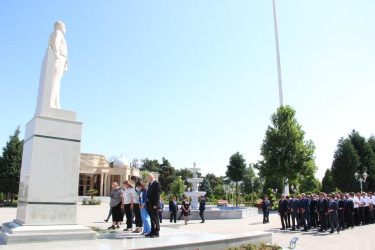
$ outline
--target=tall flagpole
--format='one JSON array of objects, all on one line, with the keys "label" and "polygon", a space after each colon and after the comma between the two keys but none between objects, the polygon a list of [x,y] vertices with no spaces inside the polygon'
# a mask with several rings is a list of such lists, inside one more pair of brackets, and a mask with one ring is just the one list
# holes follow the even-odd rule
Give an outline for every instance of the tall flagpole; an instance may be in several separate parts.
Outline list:
[{"label": "tall flagpole", "polygon": [[271,0],[273,1],[273,8],[274,26],[275,35],[276,51],[277,66],[278,74],[278,78],[279,94],[279,98],[280,106],[284,105],[283,104],[283,100],[282,83],[281,74],[280,57],[279,46],[278,33],[277,22],[276,11],[276,7],[275,0]]},{"label": "tall flagpole", "polygon": [[[277,22],[276,9],[276,5],[275,0],[271,0],[273,1],[273,7],[274,27],[275,34],[276,54],[277,64],[278,76],[279,96],[280,107],[283,106],[283,101],[282,82],[281,74],[280,57],[279,47],[278,32]],[[285,177],[284,176],[282,180],[283,184],[283,194],[288,195],[289,195],[289,186],[288,179]]]}]

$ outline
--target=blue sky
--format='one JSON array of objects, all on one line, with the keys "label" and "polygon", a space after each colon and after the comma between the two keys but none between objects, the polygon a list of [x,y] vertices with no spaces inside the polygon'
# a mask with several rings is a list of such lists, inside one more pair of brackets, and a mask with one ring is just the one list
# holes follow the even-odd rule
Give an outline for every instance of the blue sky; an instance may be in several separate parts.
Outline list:
[{"label": "blue sky", "polygon": [[[19,124],[23,135],[25,124],[34,116],[41,63],[55,21],[60,20],[66,23],[69,67],[62,80],[61,103],[63,109],[76,111],[78,120],[83,122],[82,152],[103,154],[108,157],[122,155],[130,160],[134,158],[168,158],[176,168],[189,167],[195,161],[204,173],[224,174],[230,155],[239,150],[250,163],[260,159],[259,149],[272,114],[278,106],[278,91],[271,0],[245,1],[232,0],[181,1],[0,1],[0,104],[2,118],[0,124],[0,143],[2,147]],[[296,109],[298,119],[308,138],[316,143],[316,162],[319,168],[317,175],[320,179],[331,162],[339,137],[347,135],[354,127],[367,137],[374,133],[375,53],[375,1],[323,0],[310,1],[278,0],[277,4],[284,97],[284,102]]]}]

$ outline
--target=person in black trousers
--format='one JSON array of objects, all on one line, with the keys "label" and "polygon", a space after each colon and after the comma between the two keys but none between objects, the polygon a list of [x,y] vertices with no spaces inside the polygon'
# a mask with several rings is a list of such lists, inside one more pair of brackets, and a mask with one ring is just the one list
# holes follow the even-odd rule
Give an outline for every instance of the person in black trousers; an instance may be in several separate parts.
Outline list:
[{"label": "person in black trousers", "polygon": [[354,222],[353,218],[354,212],[354,208],[353,197],[351,193],[349,198],[349,196],[347,193],[345,196],[345,211],[346,227],[344,228],[350,228],[348,227],[354,228]]},{"label": "person in black trousers", "polygon": [[205,206],[206,202],[204,197],[203,194],[200,198],[200,202],[199,206],[200,216],[202,220],[201,223],[204,223],[205,221],[204,216]]},{"label": "person in black trousers", "polygon": [[169,203],[170,222],[171,224],[173,220],[175,224],[176,222],[177,217],[178,205],[176,199],[175,195]]},{"label": "person in black trousers", "polygon": [[[179,222],[184,215],[184,212],[182,206],[183,208],[183,204],[182,204],[181,205],[181,210],[178,220]],[[185,202],[184,201],[183,199],[182,203]]]},{"label": "person in black trousers", "polygon": [[344,196],[342,193],[341,195],[337,195],[338,209],[338,223],[340,226],[342,232],[345,228],[345,203]]},{"label": "person in black trousers", "polygon": [[280,230],[286,230],[287,222],[287,216],[288,206],[288,202],[285,198],[285,196],[283,193],[281,196],[281,200],[280,198],[279,203],[278,213],[280,216],[282,227]]},{"label": "person in black trousers", "polygon": [[322,192],[319,196],[320,196],[321,201],[320,206],[320,210],[319,208],[321,215],[321,229],[319,230],[320,232],[327,231],[328,227],[328,208],[329,204],[328,200]]},{"label": "person in black trousers", "polygon": [[159,218],[158,207],[160,200],[161,186],[159,182],[155,180],[154,175],[150,173],[146,177],[149,184],[148,190],[147,193],[147,207],[151,222],[151,233],[144,236],[154,238],[159,236],[160,227]]},{"label": "person in black trousers", "polygon": [[263,224],[268,223],[269,223],[269,212],[270,204],[268,200],[268,198],[269,197],[265,196],[262,203],[263,219]]}]

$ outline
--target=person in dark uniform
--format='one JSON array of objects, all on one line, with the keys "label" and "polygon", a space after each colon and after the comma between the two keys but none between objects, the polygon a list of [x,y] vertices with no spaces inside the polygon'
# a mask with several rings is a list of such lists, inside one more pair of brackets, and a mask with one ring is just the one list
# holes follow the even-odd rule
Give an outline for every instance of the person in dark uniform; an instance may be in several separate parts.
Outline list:
[{"label": "person in dark uniform", "polygon": [[205,223],[204,214],[206,202],[204,197],[203,194],[200,198],[199,209],[200,213],[199,214],[202,220],[201,223]]},{"label": "person in dark uniform", "polygon": [[159,237],[160,226],[159,217],[158,207],[160,200],[161,186],[159,182],[155,180],[154,175],[150,173],[146,177],[149,184],[149,185],[147,193],[147,208],[150,216],[151,224],[151,233],[144,236],[154,238]]},{"label": "person in dark uniform", "polygon": [[280,216],[282,227],[280,230],[286,230],[287,222],[287,216],[288,206],[288,202],[285,198],[285,196],[283,193],[281,196],[281,200],[280,198],[279,203],[278,213]]},{"label": "person in dark uniform", "polygon": [[269,214],[270,204],[268,200],[268,198],[269,197],[265,196],[262,203],[263,219],[263,224],[268,223],[269,223]]},{"label": "person in dark uniform", "polygon": [[289,206],[291,210],[292,222],[292,229],[290,230],[295,231],[297,227],[298,230],[300,228],[299,211],[299,201],[296,194],[293,194],[293,198],[289,201]]},{"label": "person in dark uniform", "polygon": [[340,228],[342,232],[345,228],[345,201],[344,196],[342,193],[340,196],[339,194],[337,198],[338,204],[338,222],[341,228]]},{"label": "person in dark uniform", "polygon": [[324,194],[322,193],[321,192],[319,196],[321,201],[321,202],[317,204],[320,204],[320,208],[321,224],[321,229],[318,231],[322,232],[327,230],[328,224],[328,209],[329,203]]},{"label": "person in dark uniform", "polygon": [[288,203],[288,208],[286,218],[286,223],[287,221],[286,226],[286,228],[290,228],[291,226],[290,220],[291,214],[291,209],[289,205],[290,199],[290,197],[288,196],[286,196],[286,199]]},{"label": "person in dark uniform", "polygon": [[331,229],[330,233],[334,233],[334,230],[335,226],[338,234],[340,231],[340,226],[338,222],[338,204],[336,200],[335,201],[335,196],[333,193],[330,197],[329,210],[331,225]]},{"label": "person in dark uniform", "polygon": [[304,229],[304,231],[306,231],[310,230],[311,225],[310,224],[310,200],[306,198],[304,193],[301,194],[301,199],[299,203],[300,212],[302,213],[302,222]]},{"label": "person in dark uniform", "polygon": [[350,194],[350,196],[347,194],[345,194],[345,212],[346,228],[350,228],[348,227],[354,228],[354,218],[353,220],[354,213],[354,209],[353,196],[355,195]]},{"label": "person in dark uniform", "polygon": [[309,196],[310,202],[310,220],[311,228],[316,228],[318,225],[318,216],[317,205],[318,203],[316,198],[315,195],[311,195]]},{"label": "person in dark uniform", "polygon": [[176,199],[175,195],[169,203],[170,222],[171,224],[173,220],[175,224],[176,222],[177,217],[178,205]]}]

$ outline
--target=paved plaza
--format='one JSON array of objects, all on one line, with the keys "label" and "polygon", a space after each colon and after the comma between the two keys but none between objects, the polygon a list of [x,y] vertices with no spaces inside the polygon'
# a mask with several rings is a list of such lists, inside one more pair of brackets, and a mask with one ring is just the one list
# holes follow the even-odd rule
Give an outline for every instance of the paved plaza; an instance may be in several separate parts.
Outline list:
[{"label": "paved plaza", "polygon": [[[239,220],[212,220],[202,224],[197,220],[191,221],[189,225],[185,226],[182,221],[176,224],[172,224],[165,219],[161,225],[161,237],[157,239],[110,239],[91,241],[91,243],[79,242],[64,242],[61,246],[61,243],[41,243],[0,246],[0,250],[23,249],[59,249],[62,245],[70,249],[124,249],[131,248],[133,243],[141,240],[146,248],[148,243],[173,240],[178,241],[179,237],[191,237],[191,241],[197,240],[197,235],[202,238],[207,237],[213,237],[218,234],[227,235],[246,233],[253,231],[258,231],[273,232],[272,241],[286,249],[289,245],[289,241],[294,237],[299,237],[297,244],[297,249],[375,249],[375,238],[373,235],[375,231],[375,225],[370,225],[349,230],[344,231],[339,234],[318,233],[314,229],[310,232],[301,232],[279,231],[280,225],[278,214],[270,213],[270,224],[262,224],[262,215]],[[110,224],[103,221],[108,212],[109,205],[105,203],[99,206],[78,206],[78,223],[82,225],[106,228]],[[11,221],[16,215],[16,208],[0,208],[0,223]]]}]

